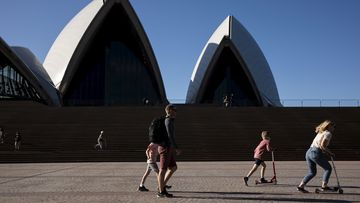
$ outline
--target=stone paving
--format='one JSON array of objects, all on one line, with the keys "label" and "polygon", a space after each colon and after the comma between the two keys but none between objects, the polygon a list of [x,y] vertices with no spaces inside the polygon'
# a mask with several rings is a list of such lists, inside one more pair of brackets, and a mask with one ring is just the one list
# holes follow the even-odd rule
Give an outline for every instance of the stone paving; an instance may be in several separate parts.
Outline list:
[{"label": "stone paving", "polygon": [[[178,162],[179,169],[169,183],[174,187],[168,191],[175,195],[173,199],[156,198],[156,180],[155,175],[151,174],[145,184],[150,190],[149,192],[136,192],[137,187],[145,169],[145,163],[135,162],[101,163],[78,163],[0,164],[0,202],[120,202],[360,202],[360,161],[345,162],[341,161],[335,163],[345,194],[314,194],[314,190],[321,181],[322,169],[318,168],[318,174],[310,183],[308,188],[312,193],[303,194],[296,191],[296,186],[307,172],[306,163],[302,161],[298,162],[276,162],[278,185],[255,185],[253,180],[259,176],[259,170],[251,177],[249,187],[244,186],[242,178],[250,169],[253,163],[249,162]],[[269,179],[272,175],[272,169],[271,162],[267,162],[268,166],[266,174]],[[334,172],[330,181],[330,185],[337,185]]]}]

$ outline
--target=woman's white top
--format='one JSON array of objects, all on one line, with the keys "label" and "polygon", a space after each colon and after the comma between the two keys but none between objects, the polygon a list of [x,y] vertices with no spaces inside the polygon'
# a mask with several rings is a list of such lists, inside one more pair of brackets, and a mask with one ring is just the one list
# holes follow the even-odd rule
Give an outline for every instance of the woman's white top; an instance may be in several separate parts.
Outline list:
[{"label": "woman's white top", "polygon": [[[325,139],[329,141],[328,143],[330,142],[332,135],[329,131],[325,130],[327,131],[321,132],[323,133],[318,133],[314,139],[311,145],[311,147],[321,148],[320,147],[321,143],[323,139]],[[328,146],[323,146],[326,147]]]}]

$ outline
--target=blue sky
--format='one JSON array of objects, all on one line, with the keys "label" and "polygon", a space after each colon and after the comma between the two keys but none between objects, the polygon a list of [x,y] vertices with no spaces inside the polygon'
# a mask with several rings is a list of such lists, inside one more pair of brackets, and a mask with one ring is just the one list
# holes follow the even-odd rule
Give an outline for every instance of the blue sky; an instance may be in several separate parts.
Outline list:
[{"label": "blue sky", "polygon": [[[228,15],[232,15],[239,20],[252,35],[262,50],[270,66],[276,82],[280,97],[286,104],[292,104],[290,99],[296,99],[295,104],[301,100],[312,99],[323,100],[360,99],[360,0],[183,0],[179,1],[163,0],[130,0],[149,38],[159,64],[168,98],[175,102],[184,102],[190,78],[196,62],[204,46],[213,32]],[[42,63],[52,44],[65,25],[84,7],[92,0],[0,0],[0,35],[10,46],[22,46],[30,48]],[[342,101],[352,106],[355,101]]]}]

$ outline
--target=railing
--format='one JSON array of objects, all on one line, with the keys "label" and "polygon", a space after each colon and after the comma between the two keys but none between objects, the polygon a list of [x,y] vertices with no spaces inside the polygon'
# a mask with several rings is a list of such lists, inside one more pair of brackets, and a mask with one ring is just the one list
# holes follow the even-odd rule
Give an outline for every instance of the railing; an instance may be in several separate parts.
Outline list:
[{"label": "railing", "polygon": [[282,105],[285,107],[360,107],[360,100],[358,99],[282,99],[284,100],[280,100]]},{"label": "railing", "polygon": [[[282,99],[278,102],[284,107],[360,107],[360,99]],[[67,103],[64,103],[64,106],[70,106],[74,105],[81,106],[104,106],[103,101],[102,100],[82,101],[73,100],[71,101],[67,101]],[[133,106],[146,105],[150,106],[157,105],[165,105],[163,104],[144,104],[140,101],[136,103],[122,104],[117,105],[124,106]],[[186,100],[184,99],[168,99],[170,103],[177,104],[185,104]],[[239,107],[244,106],[248,100],[240,101],[236,101],[232,103],[233,108],[237,106]],[[225,104],[221,103],[216,103],[196,104],[202,106],[222,106]],[[3,100],[10,99],[0,95],[0,101]],[[105,106],[111,106],[111,102],[107,101],[107,103]],[[114,105],[116,105],[116,101],[114,99]],[[12,100],[17,100],[13,98]]]},{"label": "railing", "polygon": [[[281,99],[280,102],[284,107],[360,107],[360,99]],[[179,104],[183,104],[185,103],[185,99],[170,99],[168,100],[172,103]]]}]

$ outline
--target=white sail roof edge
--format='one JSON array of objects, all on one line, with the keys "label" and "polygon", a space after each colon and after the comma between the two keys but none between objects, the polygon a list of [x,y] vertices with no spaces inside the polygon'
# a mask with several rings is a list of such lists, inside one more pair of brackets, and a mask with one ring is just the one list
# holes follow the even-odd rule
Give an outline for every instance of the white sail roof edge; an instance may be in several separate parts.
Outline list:
[{"label": "white sail roof edge", "polygon": [[236,47],[247,66],[251,75],[253,78],[264,102],[265,103],[275,106],[281,106],[276,84],[272,73],[264,55],[256,42],[247,30],[232,16],[228,16],[219,26],[212,35],[205,46],[200,55],[193,71],[186,98],[186,103],[195,103],[197,95],[205,74],[220,43],[225,36],[230,38],[230,39]]},{"label": "white sail roof edge", "polygon": [[33,74],[33,75],[37,80],[38,84],[45,90],[47,94],[50,98],[51,104],[49,105],[57,106],[61,106],[61,103],[59,94],[56,88],[42,65],[36,57],[28,48],[14,46],[10,48],[17,54],[17,55],[25,64]]},{"label": "white sail roof edge", "polygon": [[59,35],[53,44],[48,53],[44,61],[43,65],[46,70],[51,78],[56,87],[59,87],[66,70],[73,54],[79,43],[82,37],[92,21],[103,5],[103,0],[94,0],[80,11],[65,27]]}]

